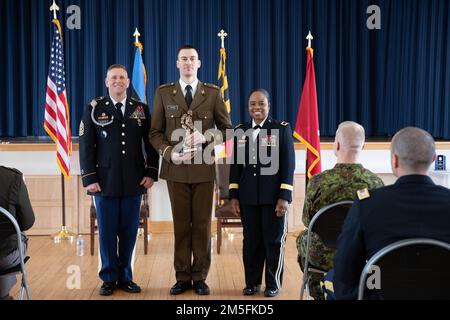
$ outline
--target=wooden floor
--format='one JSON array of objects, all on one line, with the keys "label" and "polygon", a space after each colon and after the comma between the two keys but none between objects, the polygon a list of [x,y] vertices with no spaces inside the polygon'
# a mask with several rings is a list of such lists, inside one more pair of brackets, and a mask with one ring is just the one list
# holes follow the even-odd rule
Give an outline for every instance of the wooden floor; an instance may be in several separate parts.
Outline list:
[{"label": "wooden floor", "polygon": [[[208,296],[199,296],[190,291],[178,296],[169,295],[169,289],[175,282],[175,273],[173,267],[173,234],[169,233],[153,234],[150,242],[148,255],[143,255],[143,238],[138,238],[138,247],[133,280],[141,286],[142,290],[141,294],[130,294],[117,289],[112,296],[104,297],[98,295],[98,290],[102,283],[97,274],[98,264],[97,248],[94,256],[89,256],[89,236],[84,236],[85,242],[85,255],[81,257],[76,256],[76,248],[75,243],[66,242],[54,243],[49,237],[39,236],[30,237],[29,246],[29,256],[31,257],[26,266],[32,300],[67,300],[71,299],[84,300],[99,299],[103,300],[114,299],[189,300],[206,299],[211,300],[246,299],[250,300],[265,299],[262,292],[250,297],[242,297],[242,290],[245,285],[242,258],[242,233],[233,228],[229,235],[225,234],[220,255],[216,253],[216,239],[213,239],[213,248],[211,268],[207,280],[212,293]],[[285,263],[283,287],[280,293],[275,299],[288,300],[298,300],[300,283],[302,275],[297,262],[297,253],[295,241],[296,235],[292,232],[287,238],[285,256]],[[79,268],[80,272],[80,289],[69,289],[66,283],[74,285],[73,271]],[[11,292],[14,298],[18,298],[19,287],[17,284]]]}]

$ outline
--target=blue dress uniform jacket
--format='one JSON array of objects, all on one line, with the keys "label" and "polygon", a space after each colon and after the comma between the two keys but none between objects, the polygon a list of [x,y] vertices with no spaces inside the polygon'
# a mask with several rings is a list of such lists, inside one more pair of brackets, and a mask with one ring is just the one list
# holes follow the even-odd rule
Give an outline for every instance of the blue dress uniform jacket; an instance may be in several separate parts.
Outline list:
[{"label": "blue dress uniform jacket", "polygon": [[[249,140],[252,139],[252,123],[249,122],[243,125],[238,125],[235,129],[233,161],[230,171],[229,199],[239,199],[240,204],[249,205],[255,205],[276,204],[279,198],[286,200],[290,203],[292,201],[293,181],[295,166],[295,153],[291,126],[286,122],[279,122],[269,117],[265,121],[257,138],[257,142],[253,143]],[[264,158],[274,157],[270,162],[264,161],[261,156],[261,150],[267,147],[267,151],[262,152]],[[271,167],[276,170],[270,174],[264,174],[264,170],[272,171]],[[277,165],[278,160],[278,168],[273,167]],[[259,147],[260,152],[256,152]],[[249,130],[247,134],[243,133]]]},{"label": "blue dress uniform jacket", "polygon": [[246,287],[256,287],[262,283],[263,270],[265,265],[265,274],[266,290],[270,290],[276,294],[281,287],[284,267],[284,249],[287,232],[287,220],[286,215],[277,216],[275,212],[277,201],[283,199],[292,202],[293,179],[295,166],[295,155],[291,128],[287,122],[279,122],[268,117],[264,123],[257,137],[254,141],[251,123],[236,127],[235,132],[233,162],[230,169],[230,180],[229,195],[230,199],[238,199],[243,227],[243,257]]},{"label": "blue dress uniform jacket", "polygon": [[450,243],[450,190],[444,187],[436,185],[428,176],[420,175],[409,175],[400,177],[395,184],[361,193],[356,197],[353,205],[349,212],[338,240],[337,250],[334,260],[334,275],[333,282],[335,297],[339,299],[356,299],[360,275],[367,260],[378,251],[388,245],[398,241],[410,238],[430,238]]},{"label": "blue dress uniform jacket", "polygon": [[81,171],[83,186],[85,187],[93,183],[99,183],[102,191],[96,194],[100,196],[120,197],[144,194],[146,190],[140,183],[144,176],[149,177],[156,182],[158,178],[159,156],[150,143],[148,137],[150,129],[151,118],[147,104],[127,97],[124,115],[116,108],[109,97],[101,97],[93,100],[85,107],[79,131],[79,146]]}]

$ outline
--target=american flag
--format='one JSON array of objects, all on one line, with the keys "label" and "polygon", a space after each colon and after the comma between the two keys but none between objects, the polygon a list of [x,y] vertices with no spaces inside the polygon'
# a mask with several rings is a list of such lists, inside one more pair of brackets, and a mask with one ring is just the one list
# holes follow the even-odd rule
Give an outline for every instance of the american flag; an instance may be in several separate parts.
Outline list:
[{"label": "american flag", "polygon": [[67,99],[65,83],[64,58],[61,29],[59,20],[55,19],[52,21],[53,35],[51,50],[49,70],[47,84],[46,99],[44,127],[46,131],[56,144],[56,160],[64,176],[68,177],[70,173],[71,134]]}]

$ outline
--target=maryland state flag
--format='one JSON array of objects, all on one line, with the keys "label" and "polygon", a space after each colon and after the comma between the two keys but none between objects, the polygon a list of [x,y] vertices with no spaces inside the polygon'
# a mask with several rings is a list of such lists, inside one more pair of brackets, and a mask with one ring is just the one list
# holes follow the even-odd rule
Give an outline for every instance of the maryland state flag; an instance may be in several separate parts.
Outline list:
[{"label": "maryland state flag", "polygon": [[306,76],[304,84],[298,112],[293,136],[306,146],[307,150],[307,176],[309,180],[314,175],[321,172],[320,141],[320,137],[318,119],[318,110],[315,75],[313,57],[313,49],[309,46],[307,49],[307,57]]},{"label": "maryland state flag", "polygon": [[141,42],[137,40],[133,43],[136,47],[134,63],[132,74],[132,97],[142,102],[146,103],[146,96],[145,91],[147,79],[145,66],[143,62],[142,56],[143,46]]},{"label": "maryland state flag", "polygon": [[224,47],[220,49],[220,60],[219,64],[218,77],[219,85],[221,92],[223,98],[227,109],[227,112],[230,113],[231,109],[230,104],[228,86],[228,82],[226,72],[226,51]]},{"label": "maryland state flag", "polygon": [[[218,73],[218,78],[220,91],[226,107],[228,113],[232,112],[231,111],[229,95],[228,83],[226,71],[226,51],[224,46],[220,50],[220,59]],[[216,159],[219,159],[231,156],[233,149],[233,140],[231,139],[224,143],[215,147]]]}]

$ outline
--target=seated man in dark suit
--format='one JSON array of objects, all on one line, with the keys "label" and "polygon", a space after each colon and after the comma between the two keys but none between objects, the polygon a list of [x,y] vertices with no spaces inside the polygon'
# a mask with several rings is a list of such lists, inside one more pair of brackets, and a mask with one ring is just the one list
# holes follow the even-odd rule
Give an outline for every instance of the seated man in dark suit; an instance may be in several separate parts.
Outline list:
[{"label": "seated man in dark suit", "polygon": [[[29,230],[34,223],[35,218],[21,171],[4,167],[0,167],[0,206],[9,211],[15,218],[21,230]],[[17,238],[15,229],[9,219],[0,213],[0,271],[6,270],[15,266],[20,263]],[[17,282],[15,275],[9,276],[0,276],[0,300],[13,299],[9,294],[10,290]],[[27,237],[23,232],[21,239],[24,245],[24,254],[26,254],[26,249]]]},{"label": "seated man in dark suit", "polygon": [[434,141],[431,135],[425,131],[418,128],[410,127],[400,130],[393,138],[391,144],[391,159],[392,171],[398,179],[395,184],[359,194],[349,212],[338,241],[337,251],[334,260],[334,275],[333,282],[335,299],[356,299],[360,275],[367,259],[384,247],[399,240],[418,237],[431,238],[450,243],[450,190],[441,186],[435,185],[431,179],[426,175],[431,164],[436,158]]}]

